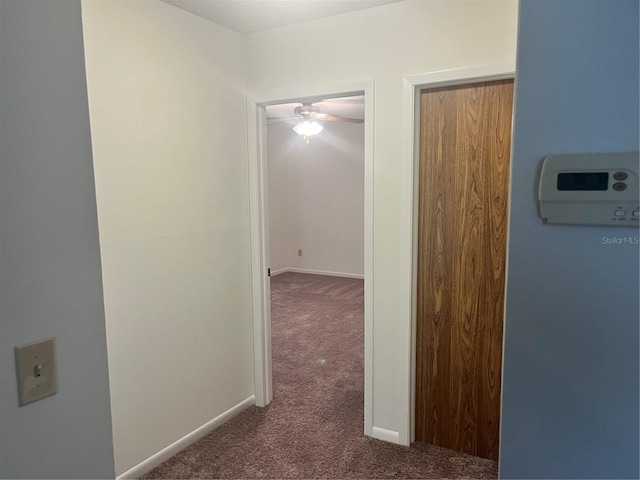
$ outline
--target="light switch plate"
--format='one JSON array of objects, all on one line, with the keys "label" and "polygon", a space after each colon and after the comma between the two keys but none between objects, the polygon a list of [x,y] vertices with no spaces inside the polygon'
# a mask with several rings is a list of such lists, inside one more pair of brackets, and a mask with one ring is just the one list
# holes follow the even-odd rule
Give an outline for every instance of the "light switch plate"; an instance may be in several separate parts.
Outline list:
[{"label": "light switch plate", "polygon": [[19,400],[19,405],[23,406],[35,401],[57,393],[58,389],[57,380],[56,349],[55,338],[51,337],[39,341],[33,342],[15,347],[15,353]]}]

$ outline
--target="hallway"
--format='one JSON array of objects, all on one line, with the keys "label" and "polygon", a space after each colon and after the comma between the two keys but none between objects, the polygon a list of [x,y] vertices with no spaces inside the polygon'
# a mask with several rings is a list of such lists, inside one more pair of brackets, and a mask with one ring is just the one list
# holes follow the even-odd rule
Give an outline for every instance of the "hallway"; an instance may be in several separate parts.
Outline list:
[{"label": "hallway", "polygon": [[363,280],[293,273],[285,273],[272,278],[272,327],[274,384],[274,401],[266,408],[250,408],[149,473],[143,478],[497,478],[497,463],[426,444],[409,448],[380,441],[363,435]]}]

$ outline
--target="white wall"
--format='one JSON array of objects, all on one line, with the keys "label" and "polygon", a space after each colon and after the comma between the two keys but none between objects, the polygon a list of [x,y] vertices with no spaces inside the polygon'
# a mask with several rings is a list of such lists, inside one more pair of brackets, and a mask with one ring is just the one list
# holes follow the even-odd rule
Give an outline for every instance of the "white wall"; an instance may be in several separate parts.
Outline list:
[{"label": "white wall", "polygon": [[103,272],[116,466],[119,475],[253,394],[251,299],[243,40],[242,36],[159,1],[84,1],[83,14]]},{"label": "white wall", "polygon": [[291,128],[286,123],[284,126],[276,124],[267,126],[267,165],[268,187],[270,266],[272,273],[279,273],[286,270],[292,266],[295,248],[292,242],[291,225],[292,205],[290,192],[292,184],[290,169],[291,158],[288,153],[296,146],[287,130]]},{"label": "white wall", "polygon": [[374,255],[373,278],[374,306],[373,310],[374,334],[373,426],[399,433],[402,439],[410,429],[408,420],[409,394],[405,384],[408,377],[407,360],[409,353],[410,305],[410,284],[404,273],[402,261],[402,177],[401,173],[403,76],[478,65],[514,62],[515,55],[517,3],[513,1],[418,1],[405,2],[247,35],[248,71],[248,88],[253,98],[269,98],[282,92],[297,92],[303,96],[306,88],[318,91],[324,85],[374,78],[375,82],[374,177]]},{"label": "white wall", "polygon": [[[310,138],[308,145],[287,122],[268,126],[267,145],[269,196],[271,269],[273,273],[283,269],[298,269],[304,271],[337,273],[362,277],[364,270],[364,127],[360,124],[324,122],[324,130],[318,135]],[[302,257],[297,256],[298,249],[303,249]]]},{"label": "white wall", "polygon": [[603,244],[603,237],[638,238],[638,229],[627,228],[545,225],[539,216],[535,199],[540,162],[546,154],[639,150],[639,17],[637,0],[555,1],[524,0],[521,5],[518,48],[508,264],[500,470],[501,478],[638,478],[639,372],[638,245],[629,244]]},{"label": "white wall", "polygon": [[[113,478],[114,470],[101,267],[82,36],[81,7],[78,1],[27,2],[2,0],[0,4],[0,85],[1,231],[0,412],[0,478]],[[59,392],[54,395],[19,408],[13,346],[49,337],[56,336]]]}]

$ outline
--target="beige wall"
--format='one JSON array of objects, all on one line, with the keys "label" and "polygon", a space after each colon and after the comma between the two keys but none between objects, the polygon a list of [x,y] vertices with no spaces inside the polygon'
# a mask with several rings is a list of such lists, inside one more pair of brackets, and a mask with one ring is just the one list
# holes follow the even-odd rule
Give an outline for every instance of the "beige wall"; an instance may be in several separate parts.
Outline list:
[{"label": "beige wall", "polygon": [[[268,125],[267,144],[268,177],[270,267],[272,272],[289,269],[299,269],[310,272],[327,272],[359,276],[364,274],[364,125],[335,122],[325,122],[323,132],[309,139],[309,145],[291,129],[296,122]],[[298,248],[304,250],[301,258],[297,254]]]},{"label": "beige wall", "polygon": [[104,288],[116,469],[117,475],[128,470],[253,394],[252,340],[244,74],[244,48],[242,36],[161,2],[83,1],[83,14],[90,112],[93,143]]},{"label": "beige wall", "polygon": [[267,98],[287,91],[304,92],[305,87],[319,92],[322,86],[373,78],[375,82],[374,184],[374,312],[373,426],[399,433],[401,440],[409,431],[408,412],[409,395],[406,386],[410,311],[410,286],[402,268],[402,246],[401,201],[402,195],[401,164],[403,76],[466,67],[515,61],[517,1],[417,1],[405,2],[252,34],[246,36],[248,92],[253,98]]}]

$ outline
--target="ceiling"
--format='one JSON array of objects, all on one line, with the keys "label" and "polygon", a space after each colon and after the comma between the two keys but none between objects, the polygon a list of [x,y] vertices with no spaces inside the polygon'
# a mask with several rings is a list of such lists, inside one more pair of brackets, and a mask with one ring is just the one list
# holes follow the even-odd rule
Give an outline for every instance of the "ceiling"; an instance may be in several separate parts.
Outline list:
[{"label": "ceiling", "polygon": [[[364,107],[364,95],[354,96],[337,98],[323,99],[313,102],[313,105],[319,107],[321,113],[325,113],[337,116],[360,119],[364,119],[365,108]],[[271,123],[281,119],[294,117],[294,108],[300,106],[300,102],[266,106],[267,120]],[[297,118],[291,118],[292,126],[297,122]]]},{"label": "ceiling", "polygon": [[242,34],[250,33],[336,15],[398,2],[404,0],[161,0],[166,3],[175,6]]}]

